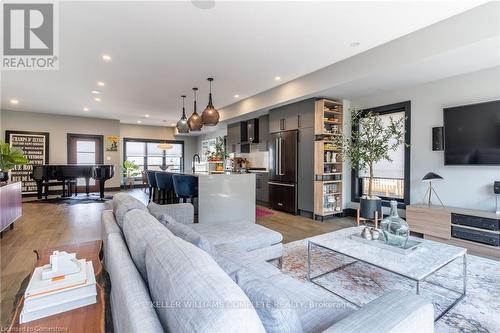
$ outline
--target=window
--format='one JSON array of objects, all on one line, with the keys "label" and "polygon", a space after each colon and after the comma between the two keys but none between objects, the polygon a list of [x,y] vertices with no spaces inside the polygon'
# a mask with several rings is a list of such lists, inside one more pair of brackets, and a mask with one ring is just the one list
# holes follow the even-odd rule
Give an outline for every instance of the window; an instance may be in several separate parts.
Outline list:
[{"label": "window", "polygon": [[[183,172],[184,142],[182,141],[138,139],[124,138],[124,160],[131,161],[139,166],[140,171],[147,170],[154,170],[159,171],[161,170],[173,172]],[[172,148],[167,150],[160,150],[157,145],[161,143],[168,143],[172,145]]]},{"label": "window", "polygon": [[[390,200],[396,200],[401,207],[409,203],[410,183],[410,148],[401,145],[397,150],[390,153],[391,161],[381,161],[374,165],[374,170],[373,193],[383,199],[383,204],[387,206]],[[406,117],[405,126],[405,140],[409,145],[410,141],[410,101],[364,110],[366,112],[375,112],[380,114],[384,123],[388,125],[390,117],[396,119]],[[358,201],[361,195],[367,194],[369,183],[369,174],[367,170],[359,170],[355,169],[352,174],[352,201]],[[362,128],[353,128],[353,131],[362,130]]]},{"label": "window", "polygon": [[[96,163],[96,145],[95,141],[86,141],[76,140],[76,164],[80,165],[84,164],[95,165]],[[85,179],[79,178],[76,185],[81,186],[85,185]],[[95,180],[90,178],[89,185],[91,186],[95,185]]]}]

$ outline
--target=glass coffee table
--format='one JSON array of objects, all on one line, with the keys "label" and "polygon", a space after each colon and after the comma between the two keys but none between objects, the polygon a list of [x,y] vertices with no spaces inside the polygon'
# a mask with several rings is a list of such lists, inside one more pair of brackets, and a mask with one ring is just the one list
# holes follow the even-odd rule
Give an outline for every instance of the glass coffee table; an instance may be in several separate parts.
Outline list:
[{"label": "glass coffee table", "polygon": [[[426,279],[456,260],[462,260],[462,290],[456,290],[435,284],[440,287],[459,295],[452,303],[435,317],[436,322],[466,296],[467,257],[467,249],[433,241],[424,240],[415,250],[408,254],[395,252],[351,239],[352,235],[359,234],[364,227],[358,227],[348,228],[315,237],[308,242],[308,267],[307,276],[308,280],[323,288],[353,305],[360,308],[361,305],[330,289],[318,282],[321,277],[343,269],[357,262],[361,262],[395,274],[415,282],[417,295],[421,295],[423,282],[434,284]],[[350,258],[349,262],[333,269],[314,275],[311,270],[314,248],[320,248]]]}]

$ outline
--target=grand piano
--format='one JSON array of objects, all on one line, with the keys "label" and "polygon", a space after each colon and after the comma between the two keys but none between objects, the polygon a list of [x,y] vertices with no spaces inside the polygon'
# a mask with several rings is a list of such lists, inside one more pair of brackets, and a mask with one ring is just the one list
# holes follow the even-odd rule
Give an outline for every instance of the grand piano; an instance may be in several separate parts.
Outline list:
[{"label": "grand piano", "polygon": [[51,183],[51,181],[58,181],[63,187],[63,197],[66,193],[66,188],[68,185],[68,193],[70,192],[69,187],[71,181],[74,181],[78,178],[85,178],[86,195],[90,194],[89,187],[90,177],[99,182],[100,192],[100,199],[104,198],[104,191],[105,181],[113,177],[114,175],[114,165],[106,165],[34,165],[33,168],[32,178],[36,181],[38,198],[42,200],[42,191],[45,186],[45,197],[47,198],[48,187]]}]

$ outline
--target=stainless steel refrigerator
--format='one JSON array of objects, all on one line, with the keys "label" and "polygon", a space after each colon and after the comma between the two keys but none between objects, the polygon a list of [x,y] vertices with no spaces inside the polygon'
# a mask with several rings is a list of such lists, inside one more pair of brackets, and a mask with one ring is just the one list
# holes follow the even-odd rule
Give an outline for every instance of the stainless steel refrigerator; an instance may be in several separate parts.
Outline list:
[{"label": "stainless steel refrigerator", "polygon": [[295,214],[297,213],[297,197],[298,141],[298,130],[286,131],[271,134],[270,150],[269,163],[270,161],[269,172],[269,202],[271,208]]}]

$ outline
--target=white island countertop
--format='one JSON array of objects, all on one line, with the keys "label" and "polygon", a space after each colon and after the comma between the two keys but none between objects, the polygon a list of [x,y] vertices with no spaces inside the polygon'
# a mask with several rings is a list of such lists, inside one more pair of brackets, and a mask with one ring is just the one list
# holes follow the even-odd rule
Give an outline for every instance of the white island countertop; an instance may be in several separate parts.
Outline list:
[{"label": "white island countertop", "polygon": [[229,173],[219,174],[195,173],[198,177],[198,200],[199,204],[198,215],[198,223],[236,222],[234,221],[242,222],[255,223],[256,205],[256,179],[255,174],[249,173]]}]

